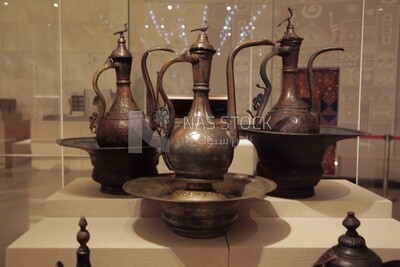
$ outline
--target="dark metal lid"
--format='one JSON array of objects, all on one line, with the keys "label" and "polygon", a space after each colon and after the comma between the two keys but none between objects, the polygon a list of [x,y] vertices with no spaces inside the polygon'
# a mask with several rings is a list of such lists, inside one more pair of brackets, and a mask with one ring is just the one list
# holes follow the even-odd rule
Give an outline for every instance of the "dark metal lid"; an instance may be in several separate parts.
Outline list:
[{"label": "dark metal lid", "polygon": [[207,32],[207,31],[209,27],[207,24],[206,20],[205,23],[206,25],[203,27],[192,30],[191,31],[191,32],[200,31],[200,34],[199,34],[197,39],[190,47],[189,51],[191,52],[200,51],[198,50],[206,51],[211,53],[215,53],[216,51],[212,45],[210,43],[208,39]]},{"label": "dark metal lid", "polygon": [[349,211],[342,224],[347,228],[347,232],[339,237],[338,244],[327,251],[323,254],[313,266],[340,267],[350,266],[357,267],[367,266],[372,267],[378,267],[382,266],[382,262],[379,256],[373,251],[366,246],[365,239],[357,233],[356,228],[360,227],[360,221],[355,216],[353,211]]},{"label": "dark metal lid", "polygon": [[120,36],[118,39],[118,44],[116,49],[112,51],[111,55],[108,57],[111,58],[115,59],[120,58],[132,58],[132,56],[130,52],[127,48],[126,45],[126,41],[124,36],[124,32],[127,32],[128,28],[127,29],[127,24],[125,24],[125,29],[117,32],[113,34],[115,35],[119,34]]}]

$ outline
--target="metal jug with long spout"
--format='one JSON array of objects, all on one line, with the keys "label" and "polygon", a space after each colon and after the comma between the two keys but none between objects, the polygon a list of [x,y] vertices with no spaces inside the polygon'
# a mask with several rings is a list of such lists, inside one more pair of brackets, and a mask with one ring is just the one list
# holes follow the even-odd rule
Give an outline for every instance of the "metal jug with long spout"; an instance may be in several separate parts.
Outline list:
[{"label": "metal jug with long spout", "polygon": [[[154,51],[172,51],[165,48],[155,48],[147,50],[143,55],[142,60],[142,70],[146,86],[147,92],[146,96],[147,100],[147,110],[146,115],[142,113],[139,107],[134,100],[131,91],[131,82],[130,78],[132,61],[132,56],[126,45],[124,34],[127,30],[127,26],[125,23],[125,29],[121,31],[114,33],[114,35],[119,34],[118,43],[117,47],[106,60],[102,66],[95,72],[92,81],[93,88],[97,96],[95,104],[98,108],[98,113],[91,118],[91,131],[96,133],[96,139],[100,147],[128,147],[129,143],[129,135],[132,125],[130,114],[132,112],[138,113],[139,123],[144,126],[141,130],[140,136],[144,140],[140,144],[147,146],[150,141],[145,136],[150,135],[155,129],[152,118],[150,118],[154,111],[155,96],[151,87],[151,83],[146,72],[146,60],[149,54]],[[116,84],[117,86],[114,100],[109,110],[106,114],[106,102],[105,98],[98,87],[98,80],[101,74],[108,69],[115,69],[116,73]]]},{"label": "metal jug with long spout", "polygon": [[[265,86],[265,91],[258,109],[255,116],[255,120],[256,126],[268,131],[292,133],[319,133],[319,110],[314,86],[312,78],[312,65],[315,57],[324,52],[336,50],[344,50],[343,48],[335,47],[325,48],[314,53],[310,58],[308,66],[308,78],[310,85],[310,89],[311,106],[307,105],[299,96],[296,89],[297,85],[298,65],[298,61],[300,48],[303,38],[296,35],[291,19],[293,14],[291,8],[288,8],[290,16],[280,23],[279,26],[286,21],[288,22],[285,33],[271,52],[264,59],[260,67],[260,74]],[[262,118],[262,114],[265,108],[271,92],[271,85],[265,71],[266,65],[270,59],[278,54],[282,59],[282,81],[283,81],[281,94],[278,100],[269,112]]]},{"label": "metal jug with long spout", "polygon": [[[216,51],[209,42],[207,34],[208,27],[204,27],[192,31],[200,31],[198,38],[191,46],[189,50],[182,53],[177,57],[165,63],[161,68],[158,74],[157,86],[160,94],[167,105],[170,112],[169,119],[169,123],[165,126],[163,135],[169,141],[168,152],[162,152],[164,160],[169,168],[175,172],[178,177],[211,180],[218,180],[223,178],[223,176],[228,170],[233,158],[234,147],[238,144],[238,135],[235,122],[236,118],[235,90],[234,86],[233,63],[235,56],[241,49],[252,46],[263,45],[274,45],[269,40],[253,41],[239,46],[234,49],[228,59],[227,65],[228,99],[227,109],[228,113],[228,121],[223,120],[219,121],[214,118],[210,106],[208,94],[210,90],[209,86],[212,58]],[[186,62],[192,64],[193,76],[193,87],[194,97],[191,108],[188,115],[184,119],[184,125],[180,126],[174,127],[174,108],[171,102],[166,95],[163,85],[163,80],[164,74],[170,66],[178,62]]]},{"label": "metal jug with long spout", "polygon": [[[289,22],[284,35],[272,50],[263,60],[260,67],[260,75],[266,87],[257,86],[264,89],[264,93],[256,96],[253,100],[253,106],[255,113],[248,111],[254,119],[254,127],[241,127],[240,133],[248,137],[254,145],[259,159],[255,173],[264,177],[270,177],[278,184],[272,195],[285,198],[306,198],[314,195],[314,188],[320,180],[323,174],[323,168],[321,164],[324,153],[328,146],[340,140],[354,138],[367,133],[350,129],[319,125],[319,105],[313,78],[313,63],[316,57],[322,53],[334,50],[345,50],[339,47],[333,47],[325,48],[312,54],[308,63],[308,75],[311,106],[307,105],[299,96],[297,92],[297,81],[298,71],[297,66],[302,38],[297,36],[291,23],[292,9],[288,8],[290,16],[282,22]],[[281,93],[277,102],[264,117],[263,112],[267,105],[272,88],[266,73],[266,66],[269,60],[275,56],[281,56],[283,65],[282,72],[283,85]]]}]

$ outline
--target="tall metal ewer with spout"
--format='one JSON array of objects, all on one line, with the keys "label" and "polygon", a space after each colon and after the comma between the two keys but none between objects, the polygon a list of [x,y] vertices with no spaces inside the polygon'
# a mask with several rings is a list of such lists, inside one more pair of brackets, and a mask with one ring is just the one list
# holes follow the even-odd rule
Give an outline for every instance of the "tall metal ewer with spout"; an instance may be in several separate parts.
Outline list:
[{"label": "tall metal ewer with spout", "polygon": [[[197,39],[188,50],[163,64],[158,74],[157,85],[158,112],[155,112],[154,118],[157,129],[165,142],[162,151],[164,160],[173,173],[154,177],[145,177],[133,180],[124,184],[124,190],[133,195],[159,201],[162,207],[162,219],[178,235],[194,238],[210,238],[224,234],[236,220],[238,216],[238,202],[243,199],[250,198],[264,198],[265,194],[275,188],[275,184],[270,180],[251,175],[227,173],[233,158],[234,147],[238,144],[238,134],[235,128],[236,110],[234,89],[234,60],[237,53],[244,48],[252,46],[265,45],[274,45],[269,40],[251,41],[237,46],[230,54],[227,62],[228,112],[227,120],[221,121],[215,119],[212,113],[209,101],[209,86],[212,58],[216,51],[209,42],[207,34],[208,26],[193,30],[200,31]],[[164,74],[170,66],[179,62],[191,63],[193,72],[193,91],[194,95],[191,108],[182,125],[175,123],[175,116],[174,107],[165,92],[163,85]],[[168,114],[167,119],[161,116]],[[146,82],[150,87],[152,83]]]},{"label": "tall metal ewer with spout", "polygon": [[[221,123],[215,120],[210,107],[209,98],[209,84],[212,60],[213,56],[216,51],[210,43],[206,32],[208,27],[192,30],[195,31],[200,31],[198,38],[191,46],[189,50],[183,53],[167,62],[162,66],[158,75],[157,85],[160,92],[168,106],[171,112],[170,121],[165,134],[165,138],[169,139],[169,151],[163,154],[166,165],[180,177],[213,180],[222,179],[223,174],[227,172],[233,158],[233,150],[237,143],[237,135],[235,131],[229,132],[222,128]],[[193,88],[194,96],[191,108],[184,121],[184,125],[180,126],[174,127],[174,109],[164,90],[163,83],[164,74],[170,66],[178,62],[186,62],[192,64],[193,78]],[[228,98],[229,103],[234,102],[234,99]]]},{"label": "tall metal ewer with spout", "polygon": [[[296,34],[291,20],[293,13],[289,6],[290,16],[277,26],[287,21],[287,25],[284,34],[273,49],[263,60],[260,67],[260,75],[265,85],[264,94],[259,94],[253,101],[256,113],[254,115],[249,111],[254,118],[254,124],[252,128],[243,128],[239,131],[251,140],[257,151],[259,160],[256,170],[256,174],[274,180],[277,184],[277,188],[272,195],[287,198],[305,198],[314,195],[314,188],[320,180],[323,174],[323,168],[321,164],[325,150],[331,144],[343,139],[353,138],[365,134],[359,131],[335,127],[331,127],[319,125],[319,105],[315,90],[313,76],[313,63],[316,57],[324,52],[345,49],[338,47],[329,47],[318,51],[311,55],[308,64],[309,91],[311,102],[310,106],[301,99],[297,91],[298,63],[300,48],[303,39]],[[272,89],[266,73],[266,66],[269,60],[276,55],[282,58],[282,89],[278,100],[267,114],[263,114]]]},{"label": "tall metal ewer with spout", "polygon": [[[280,96],[278,100],[271,109],[263,118],[261,122],[259,117],[255,119],[263,129],[276,132],[297,133],[319,133],[319,121],[318,106],[314,87],[310,85],[310,98],[312,98],[311,107],[301,99],[297,92],[298,61],[300,49],[303,39],[296,34],[291,19],[294,11],[289,7],[290,16],[280,23],[278,26],[287,21],[286,29],[281,39],[277,41],[277,45],[264,59],[261,65],[260,72],[262,78],[266,86],[266,93],[264,96],[263,102],[260,108],[257,112],[258,116],[262,115],[271,90],[271,86],[265,72],[265,66],[272,57],[277,55],[282,58],[282,88]],[[324,49],[315,53],[310,59],[309,66],[309,81],[312,76],[312,63],[316,56],[326,51],[339,50],[343,50],[343,48],[335,47]]]},{"label": "tall metal ewer with spout", "polygon": [[[98,113],[94,113],[90,120],[90,129],[96,133],[96,138],[91,137],[83,138],[71,138],[56,140],[59,145],[85,150],[89,154],[93,168],[92,173],[93,180],[101,184],[100,191],[110,194],[126,194],[122,189],[122,185],[127,181],[138,177],[158,175],[157,167],[160,155],[158,147],[150,145],[155,127],[150,115],[154,113],[155,107],[155,96],[149,79],[145,78],[147,93],[147,115],[143,113],[133,99],[131,91],[131,83],[130,76],[132,60],[132,56],[127,47],[124,33],[128,30],[125,24],[125,30],[114,33],[119,35],[117,48],[113,50],[111,54],[100,68],[95,73],[92,80],[93,86],[96,96],[93,102],[98,108]],[[106,113],[106,99],[100,91],[97,83],[101,74],[107,69],[115,69],[116,75],[116,90],[114,99],[110,108]],[[143,53],[141,65],[144,77],[148,77],[146,62],[148,55],[154,51],[173,51],[165,48],[152,48]]]},{"label": "tall metal ewer with spout", "polygon": [[[98,108],[98,113],[95,117],[95,121],[90,127],[95,131],[98,144],[101,147],[128,147],[128,130],[129,124],[128,113],[131,111],[139,111],[140,109],[133,99],[130,86],[131,83],[130,78],[132,59],[132,55],[126,46],[126,41],[123,33],[128,30],[125,24],[125,30],[114,33],[119,35],[117,47],[106,60],[102,66],[95,72],[92,81],[93,88],[97,96],[94,103]],[[99,89],[97,83],[100,75],[107,69],[115,69],[117,82],[116,82],[117,87],[114,100],[108,112],[106,114],[106,100],[105,98]]]},{"label": "tall metal ewer with spout", "polygon": [[[154,93],[148,83],[150,79],[145,79],[147,91],[147,112],[146,117],[142,112],[132,97],[130,76],[131,72],[132,56],[126,45],[124,34],[127,30],[127,25],[125,25],[125,30],[114,33],[114,35],[119,34],[118,43],[117,47],[106,60],[104,63],[95,73],[92,80],[93,88],[97,96],[94,103],[98,108],[99,112],[92,117],[91,130],[96,133],[97,142],[100,147],[128,147],[129,143],[129,127],[132,127],[134,124],[129,125],[131,119],[140,119],[139,123],[143,124],[142,132],[140,137],[146,139],[147,134],[151,135],[151,131],[155,129],[153,122],[150,118],[155,108],[155,102]],[[115,69],[116,75],[116,84],[117,86],[114,100],[108,112],[106,112],[106,101],[98,86],[98,80],[101,74],[108,69]],[[142,58],[142,68],[144,77],[148,76],[146,65],[146,61],[148,54],[154,51],[166,51],[173,52],[169,49],[163,48],[154,48],[146,51]],[[138,116],[128,117],[135,113]],[[145,140],[148,144],[152,140]],[[143,145],[148,145],[144,141]]]}]

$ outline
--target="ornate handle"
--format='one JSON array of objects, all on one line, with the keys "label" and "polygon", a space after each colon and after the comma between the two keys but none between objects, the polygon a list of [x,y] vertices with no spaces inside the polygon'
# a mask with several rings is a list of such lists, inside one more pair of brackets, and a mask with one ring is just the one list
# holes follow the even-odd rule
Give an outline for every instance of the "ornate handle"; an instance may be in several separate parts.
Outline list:
[{"label": "ornate handle", "polygon": [[258,94],[253,100],[253,107],[256,112],[255,116],[248,110],[247,112],[255,119],[254,123],[256,127],[260,126],[261,117],[263,113],[270,96],[272,89],[271,84],[267,76],[266,67],[269,60],[273,57],[277,55],[282,56],[290,52],[290,46],[275,46],[270,53],[265,56],[260,66],[260,76],[265,86],[264,88],[257,83],[256,87],[264,89],[264,94]]},{"label": "ornate handle", "polygon": [[119,64],[115,62],[110,58],[108,58],[103,64],[95,73],[92,79],[92,85],[95,92],[97,96],[93,101],[93,105],[97,106],[98,108],[98,114],[97,112],[93,112],[92,117],[91,115],[89,119],[90,123],[90,129],[92,133],[96,133],[96,131],[98,119],[103,117],[105,113],[106,107],[106,101],[103,95],[99,89],[97,84],[99,76],[101,75],[101,73],[107,69],[114,68],[118,68]]},{"label": "ornate handle", "polygon": [[321,54],[330,51],[344,51],[344,48],[340,47],[327,47],[329,48],[325,48],[313,53],[310,57],[308,63],[307,69],[308,73],[308,79],[310,95],[311,103],[311,112],[316,118],[318,122],[318,124],[320,120],[319,117],[320,110],[319,112],[319,106],[317,102],[316,91],[313,78],[313,63],[316,57]]},{"label": "ornate handle", "polygon": [[181,62],[186,62],[194,64],[199,60],[197,56],[189,53],[188,51],[184,51],[177,57],[170,60],[163,64],[159,72],[157,72],[157,94],[160,94],[164,103],[164,105],[160,105],[159,101],[156,101],[158,110],[162,112],[165,108],[165,104],[166,104],[168,108],[169,112],[169,120],[167,124],[159,123],[156,122],[156,128],[160,135],[166,138],[169,138],[172,132],[174,126],[175,116],[175,111],[172,103],[165,92],[163,85],[163,78],[165,73],[170,66],[176,63]]},{"label": "ornate handle", "polygon": [[145,51],[142,57],[141,62],[141,68],[143,77],[147,92],[146,97],[146,119],[150,128],[153,130],[157,129],[156,128],[155,122],[154,120],[154,116],[157,109],[158,103],[157,105],[156,93],[154,92],[154,88],[151,81],[149,73],[148,74],[147,61],[148,56],[151,52],[158,51],[165,51],[174,53],[174,51],[168,48],[162,48],[158,47],[156,48],[152,48]]},{"label": "ornate handle", "polygon": [[232,51],[229,55],[227,61],[226,75],[227,79],[228,101],[227,109],[229,126],[229,130],[232,140],[232,145],[235,146],[238,144],[238,132],[236,127],[237,123],[236,116],[237,115],[236,110],[235,90],[234,69],[234,60],[239,51],[245,48],[249,47],[265,45],[269,45],[273,46],[275,45],[273,42],[266,39],[255,41],[250,41],[240,44],[235,48]]},{"label": "ornate handle", "polygon": [[108,69],[113,68],[117,69],[119,64],[113,61],[111,60],[113,59],[108,58],[103,64],[95,73],[92,79],[92,85],[94,90],[96,94],[99,98],[99,101],[94,104],[97,105],[99,109],[99,114],[98,114],[100,118],[104,116],[106,108],[106,101],[103,95],[99,89],[97,84],[99,76],[100,76],[102,72]]},{"label": "ornate handle", "polygon": [[[159,135],[167,140],[171,135],[172,131],[174,127],[175,119],[175,111],[174,107],[172,103],[165,92],[163,85],[163,78],[165,73],[170,66],[176,63],[181,62],[186,62],[194,64],[200,60],[196,55],[191,54],[187,51],[184,51],[177,57],[170,60],[163,64],[159,72],[157,72],[157,96],[161,95],[164,104],[160,106],[159,99],[156,99],[156,102],[158,110],[158,115],[159,119],[155,118],[155,123],[156,129]],[[165,148],[161,150],[164,161],[169,169],[172,169],[171,165],[165,153],[169,149]],[[165,104],[168,108],[167,112],[165,108]],[[167,116],[166,120],[163,119]],[[166,122],[166,124],[163,123]]]}]

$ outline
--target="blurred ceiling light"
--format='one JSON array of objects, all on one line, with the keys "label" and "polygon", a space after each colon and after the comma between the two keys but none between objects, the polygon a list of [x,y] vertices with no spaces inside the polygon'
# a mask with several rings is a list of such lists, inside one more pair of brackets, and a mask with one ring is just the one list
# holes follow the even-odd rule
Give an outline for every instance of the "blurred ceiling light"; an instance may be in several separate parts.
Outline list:
[{"label": "blurred ceiling light", "polygon": [[58,3],[54,3],[53,6],[57,8],[59,5]]},{"label": "blurred ceiling light", "polygon": [[8,6],[10,4],[7,2],[2,3],[6,6]]},{"label": "blurred ceiling light", "polygon": [[226,8],[227,11],[230,11],[232,8],[229,4]]},{"label": "blurred ceiling light", "polygon": [[172,5],[169,4],[167,7],[168,10],[172,10],[173,6],[172,8]]}]

